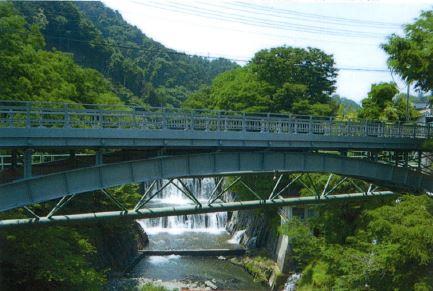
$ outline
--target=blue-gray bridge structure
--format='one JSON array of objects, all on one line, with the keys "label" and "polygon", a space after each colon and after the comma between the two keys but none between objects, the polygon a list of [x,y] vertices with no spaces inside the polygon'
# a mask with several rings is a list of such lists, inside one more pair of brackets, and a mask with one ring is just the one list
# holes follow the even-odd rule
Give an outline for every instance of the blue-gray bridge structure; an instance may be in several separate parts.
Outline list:
[{"label": "blue-gray bridge structure", "polygon": [[[372,197],[394,195],[401,192],[426,193],[433,192],[433,181],[430,164],[430,148],[426,145],[433,134],[432,125],[411,123],[390,123],[367,121],[342,121],[332,117],[321,117],[284,114],[264,114],[220,111],[135,107],[115,104],[110,105],[34,102],[0,101],[0,169],[0,213],[24,207],[30,218],[0,220],[0,227],[34,224],[46,224],[107,219],[118,217],[132,219],[267,207],[314,204],[351,200],[368,199]],[[101,190],[120,210],[107,212],[58,215],[64,207],[77,194]],[[312,189],[312,197],[286,197],[285,192],[300,175],[309,173],[331,173],[324,189]],[[148,202],[171,182],[192,201],[192,206],[148,208]],[[208,202],[199,201],[182,179],[197,177],[217,177],[218,182]],[[132,209],[128,209],[111,193],[110,188],[131,183],[143,183],[142,196]],[[272,193],[258,193],[243,181],[242,176],[272,173],[276,180]],[[364,180],[368,186],[364,187],[354,183],[359,192],[350,194],[334,193],[330,181],[336,177],[344,177],[339,183],[345,179]],[[223,202],[224,194],[236,183],[241,183],[258,199],[247,201]],[[57,201],[48,214],[42,215],[33,210],[31,204]],[[287,185],[282,185],[283,175],[298,173]],[[219,177],[233,176],[231,185]],[[159,189],[154,188],[156,181],[165,181]],[[46,162],[41,156],[52,157]],[[386,191],[379,191],[378,187],[385,187]],[[35,164],[35,157],[39,157],[39,162]]]}]

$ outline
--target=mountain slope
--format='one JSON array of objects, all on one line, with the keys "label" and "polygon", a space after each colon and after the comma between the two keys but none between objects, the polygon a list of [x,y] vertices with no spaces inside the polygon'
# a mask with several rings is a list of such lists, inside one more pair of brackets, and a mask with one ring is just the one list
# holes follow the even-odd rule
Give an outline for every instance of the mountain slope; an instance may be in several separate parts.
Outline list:
[{"label": "mountain slope", "polygon": [[192,57],[167,48],[143,34],[138,28],[127,23],[118,12],[107,7],[100,2],[74,2],[29,1],[13,3],[30,23],[41,23],[43,34],[46,40],[47,49],[55,49],[72,53],[79,64],[96,69],[109,78],[117,85],[117,92],[125,102],[137,102],[133,95],[138,96],[139,100],[154,106],[168,105],[177,106],[192,92],[196,90],[202,85],[209,84],[216,75],[237,66],[236,64],[224,59],[219,59],[211,61],[196,56]]}]

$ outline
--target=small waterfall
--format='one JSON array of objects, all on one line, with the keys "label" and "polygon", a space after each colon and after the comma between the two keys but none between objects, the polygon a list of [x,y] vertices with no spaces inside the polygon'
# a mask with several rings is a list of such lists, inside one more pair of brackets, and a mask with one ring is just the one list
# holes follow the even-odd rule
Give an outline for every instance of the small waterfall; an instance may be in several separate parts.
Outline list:
[{"label": "small waterfall", "polygon": [[231,238],[231,239],[228,240],[228,243],[233,244],[239,244],[243,236],[246,231],[246,229],[242,230],[240,230],[235,232]]},{"label": "small waterfall", "polygon": [[284,287],[283,291],[294,291],[296,290],[296,286],[297,280],[298,282],[301,277],[301,274],[295,273],[291,275],[290,275],[287,280]]},{"label": "small waterfall", "polygon": [[[225,231],[225,226],[227,222],[227,212],[199,214],[156,218],[139,220],[139,223],[148,234],[157,234],[163,232],[173,234],[180,234],[186,232],[198,232],[217,233]],[[171,184],[150,201],[153,206],[157,207],[164,206],[172,206],[187,205],[193,203],[190,199],[175,186]],[[202,203],[207,203],[209,197],[212,191],[215,186],[215,182],[213,178],[205,178],[201,179],[186,179],[182,180],[195,195],[198,200]],[[153,192],[154,193],[168,181],[162,181]],[[182,188],[180,183],[176,180],[175,184]]]}]

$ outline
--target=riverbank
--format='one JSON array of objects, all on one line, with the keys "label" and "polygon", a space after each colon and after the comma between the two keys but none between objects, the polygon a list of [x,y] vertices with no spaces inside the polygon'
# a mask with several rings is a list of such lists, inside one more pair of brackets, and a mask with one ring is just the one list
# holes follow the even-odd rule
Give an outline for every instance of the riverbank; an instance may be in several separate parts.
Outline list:
[{"label": "riverbank", "polygon": [[176,288],[207,289],[205,288],[215,289],[213,288],[228,290],[269,290],[259,282],[253,280],[253,278],[243,267],[233,264],[228,258],[222,257],[198,257],[171,255],[169,256],[150,256],[142,259],[130,273],[126,278],[113,279],[107,286],[107,290],[126,290],[126,288],[137,288],[149,282],[155,283],[170,289]]}]

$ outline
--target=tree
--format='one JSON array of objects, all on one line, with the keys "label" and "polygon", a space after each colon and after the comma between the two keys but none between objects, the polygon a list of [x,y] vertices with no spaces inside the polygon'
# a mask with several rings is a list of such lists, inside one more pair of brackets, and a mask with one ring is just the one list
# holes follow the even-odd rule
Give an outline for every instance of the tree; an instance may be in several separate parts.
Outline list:
[{"label": "tree", "polygon": [[185,98],[185,94],[190,94],[198,89],[203,85],[209,85],[212,79],[220,73],[238,67],[235,63],[221,58],[209,61],[205,58],[183,54],[167,48],[143,34],[140,29],[127,23],[122,17],[120,13],[107,7],[102,2],[44,1],[28,1],[24,3],[16,1],[14,5],[24,16],[29,24],[38,24],[46,40],[46,48],[71,53],[75,62],[83,66],[95,69],[111,80],[119,92],[130,91],[124,100],[128,103],[142,103],[148,100],[154,105],[161,106],[179,106]]},{"label": "tree", "polygon": [[[30,25],[17,12],[11,2],[2,2],[0,8],[0,99],[4,100],[65,101],[71,103],[107,103],[121,105],[121,101],[113,92],[113,84],[94,69],[84,68],[75,63],[72,56],[58,51],[44,51],[45,40],[39,30],[45,23],[40,13],[35,24]],[[102,224],[91,231],[86,231],[85,227],[58,227],[39,229],[25,229],[0,232],[0,289],[11,290],[25,290],[31,288],[38,290],[101,290],[107,278],[104,270],[108,266],[101,263],[101,254],[97,252],[98,241],[106,237],[118,235],[132,235],[131,225],[124,225],[120,228],[111,224],[104,230]],[[91,211],[105,207],[102,199],[99,205],[78,197],[69,206],[84,200],[85,202],[74,210],[84,210],[86,206],[92,205]],[[46,203],[29,206],[40,215],[46,215],[56,202],[51,201]],[[23,211],[18,209],[0,214],[1,219],[16,217],[24,218]],[[121,200],[125,201],[135,196],[129,191],[122,191]],[[95,233],[96,228],[101,231]]]},{"label": "tree", "polygon": [[[433,216],[433,200],[426,196],[405,195],[396,200],[390,200],[381,206],[376,202],[369,202],[357,207],[352,206],[352,211],[343,211],[340,205],[329,209],[319,208],[318,216],[309,221],[310,231],[297,221],[291,223],[281,228],[283,232],[293,238],[293,256],[301,266],[305,266],[300,284],[301,288],[347,290],[431,290],[433,283],[431,270],[433,265],[433,227],[431,223]],[[348,220],[346,214],[352,215],[354,210],[359,218]],[[343,225],[352,220],[352,230],[347,233],[349,224]],[[329,236],[323,231],[327,229],[333,235]]]},{"label": "tree", "polygon": [[426,91],[433,89],[433,38],[433,11],[424,11],[415,22],[404,27],[404,36],[399,36],[395,34],[391,35],[388,40],[382,47],[388,55],[388,65],[405,79],[409,83],[414,82],[416,88]]},{"label": "tree", "polygon": [[267,83],[259,79],[247,68],[239,68],[237,69],[223,73],[215,78],[212,84],[210,97],[212,101],[213,108],[217,109],[243,111],[258,112],[269,112],[271,108],[271,101],[272,87]]},{"label": "tree", "polygon": [[39,31],[39,26],[35,24],[29,27],[23,17],[19,16],[10,3],[1,3],[0,8],[0,25],[3,31],[0,35],[0,99],[7,100],[31,100],[54,101],[73,101],[79,103],[110,103],[119,104],[120,100],[112,91],[110,82],[95,70],[80,67],[74,62],[71,56],[57,51],[51,52],[43,50],[44,44],[44,39]]},{"label": "tree", "polygon": [[223,73],[216,77],[208,89],[202,89],[200,93],[189,97],[185,103],[185,107],[198,106],[207,106],[214,109],[239,110],[250,112],[273,112],[322,115],[331,115],[335,113],[337,108],[336,104],[331,100],[330,95],[334,90],[336,72],[332,56],[328,55],[317,49],[310,48],[306,49],[287,47],[281,47],[257,52],[251,62],[244,67]]},{"label": "tree", "polygon": [[308,95],[310,103],[325,103],[329,101],[329,97],[335,90],[335,86],[337,71],[332,55],[328,55],[319,49],[315,48],[307,48],[307,49],[283,46],[275,48],[262,50],[256,53],[251,62],[252,71],[257,74],[258,78],[267,82],[273,85],[277,88],[281,88],[288,83],[297,85],[297,90],[302,89],[298,86],[305,86],[302,88],[303,94],[297,98],[302,98],[302,95]]},{"label": "tree", "polygon": [[[396,84],[392,82],[391,83],[381,82],[383,83],[372,84],[370,92],[368,93],[368,97],[362,100],[362,108],[359,113],[359,117],[365,119],[370,120],[393,121],[406,121],[406,100],[405,96],[397,96],[398,90]],[[413,107],[411,103],[409,105],[409,120],[415,120],[418,116],[418,112]]]}]

